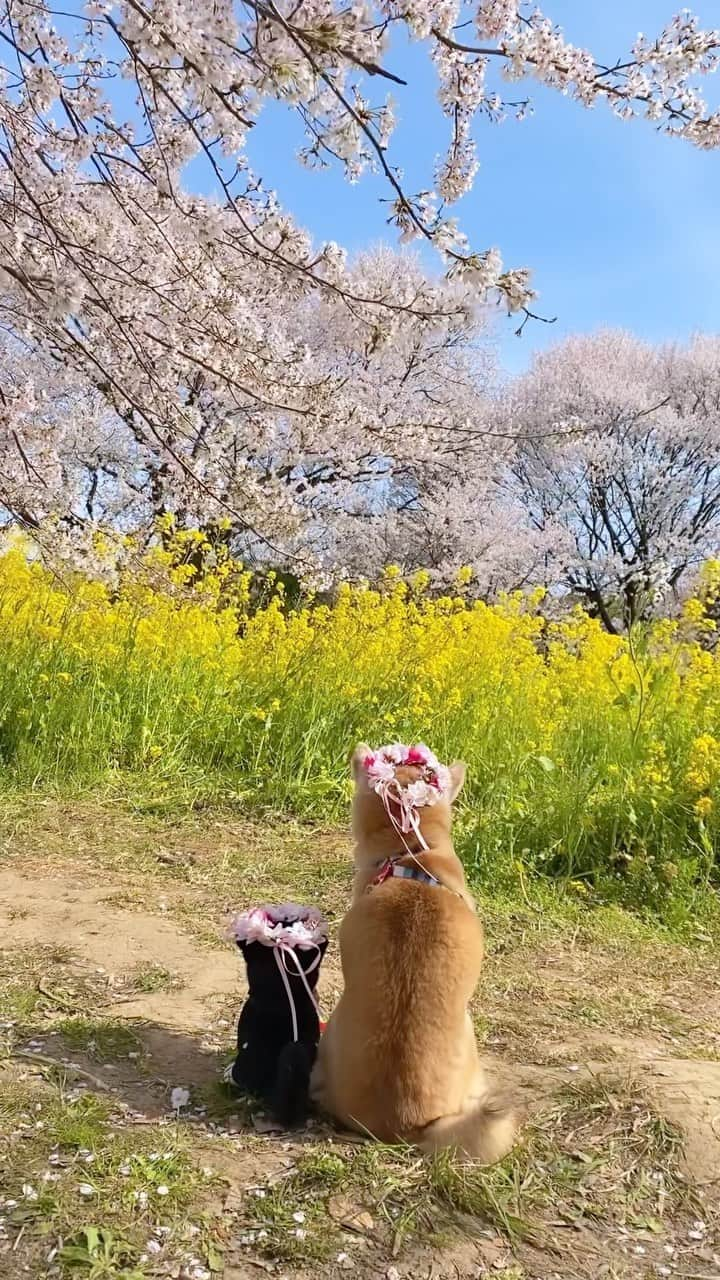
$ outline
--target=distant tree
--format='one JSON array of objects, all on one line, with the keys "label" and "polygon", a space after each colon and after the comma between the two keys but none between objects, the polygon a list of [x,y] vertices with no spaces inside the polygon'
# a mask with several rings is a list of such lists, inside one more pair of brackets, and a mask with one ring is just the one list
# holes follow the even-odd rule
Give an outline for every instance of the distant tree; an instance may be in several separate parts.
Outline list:
[{"label": "distant tree", "polygon": [[685,573],[720,547],[720,338],[700,337],[686,347],[649,345],[621,332],[604,332],[592,337],[574,337],[536,360],[530,372],[512,385],[503,407],[504,419],[516,436],[517,450],[509,468],[511,494],[524,505],[535,528],[547,536],[551,553],[550,573],[596,611],[610,631],[629,623],[651,611],[658,598],[675,589]]}]

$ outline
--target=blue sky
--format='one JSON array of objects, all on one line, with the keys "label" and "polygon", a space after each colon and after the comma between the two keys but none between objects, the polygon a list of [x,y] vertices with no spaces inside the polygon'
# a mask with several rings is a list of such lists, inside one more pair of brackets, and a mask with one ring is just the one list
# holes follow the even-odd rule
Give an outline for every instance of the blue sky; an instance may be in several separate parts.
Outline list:
[{"label": "blue sky", "polygon": [[[521,340],[514,337],[517,320],[502,318],[497,326],[501,357],[508,371],[522,370],[536,351],[572,332],[620,325],[652,340],[683,338],[699,330],[720,331],[720,152],[704,152],[658,134],[649,122],[620,122],[603,104],[590,111],[537,85],[530,85],[536,115],[520,124],[510,120],[500,126],[479,122],[476,129],[481,167],[473,192],[456,207],[474,248],[497,244],[507,265],[531,265],[540,294],[539,311],[559,317],[555,325],[528,324]],[[249,149],[249,160],[301,223],[321,239],[335,239],[353,251],[395,237],[379,198],[387,193],[381,181],[369,175],[350,187],[339,172],[306,172],[293,157],[303,137],[298,123],[285,108],[273,105],[254,130]],[[435,99],[435,73],[421,45],[394,48],[386,64],[409,80],[409,87],[393,89],[399,122],[391,148],[391,159],[404,167],[409,191],[431,186],[434,157],[442,151],[448,128]],[[669,0],[546,0],[545,9],[575,44],[587,45],[600,60],[609,62],[629,48],[639,30],[654,36],[679,7]],[[717,20],[717,6],[703,0],[691,7],[709,27]],[[718,101],[720,85],[711,79],[704,86],[712,104]]]}]

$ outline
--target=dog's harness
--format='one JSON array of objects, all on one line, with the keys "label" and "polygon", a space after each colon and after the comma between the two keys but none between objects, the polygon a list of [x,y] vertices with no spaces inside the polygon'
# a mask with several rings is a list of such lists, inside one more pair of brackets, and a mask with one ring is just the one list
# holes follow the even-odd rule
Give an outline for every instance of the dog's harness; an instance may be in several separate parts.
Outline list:
[{"label": "dog's harness", "polygon": [[381,884],[391,877],[410,879],[425,883],[433,887],[444,887],[439,879],[426,871],[418,864],[417,868],[400,865],[400,859],[408,854],[401,854],[391,858],[387,858],[381,865],[377,874],[370,884],[369,889]]},{"label": "dog's harness", "polygon": [[[368,892],[391,878],[403,878],[425,883],[432,887],[441,887],[458,897],[462,895],[425,870],[417,855],[408,842],[407,836],[414,836],[422,852],[431,853],[430,849],[422,833],[415,805],[394,777],[393,779],[381,781],[375,788],[382,802],[392,827],[404,848],[403,852],[385,859],[379,866],[377,874],[367,887]],[[399,865],[403,858],[411,858],[416,865],[411,867]]]},{"label": "dog's harness", "polygon": [[[404,848],[403,852],[385,859],[380,866],[377,874],[368,887],[368,890],[380,885],[390,878],[401,878],[414,880],[435,887],[447,888],[442,881],[426,871],[405,837],[413,833],[422,851],[431,852],[421,830],[417,814],[414,808],[397,785],[385,783],[378,791],[389,819]],[[402,859],[410,857],[416,865],[411,867],[400,865]],[[394,809],[398,810],[397,817]]]}]

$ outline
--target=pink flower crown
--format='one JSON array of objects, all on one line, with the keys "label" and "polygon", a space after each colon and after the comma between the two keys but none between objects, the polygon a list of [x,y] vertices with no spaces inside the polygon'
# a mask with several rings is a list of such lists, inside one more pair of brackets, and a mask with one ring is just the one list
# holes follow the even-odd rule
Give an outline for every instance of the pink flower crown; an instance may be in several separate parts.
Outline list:
[{"label": "pink flower crown", "polygon": [[[422,743],[411,745],[396,743],[378,748],[364,758],[363,763],[371,787],[382,797],[387,791],[388,784],[392,783],[413,808],[434,804],[451,790],[451,778],[449,769],[440,763],[434,753]],[[415,767],[420,771],[420,778],[403,786],[397,781],[396,771],[399,766]]]},{"label": "pink flower crown", "polygon": [[228,938],[236,943],[257,941],[265,945],[305,949],[318,946],[328,940],[327,922],[317,909],[292,903],[274,905],[268,904],[250,909],[233,917],[227,932]]}]

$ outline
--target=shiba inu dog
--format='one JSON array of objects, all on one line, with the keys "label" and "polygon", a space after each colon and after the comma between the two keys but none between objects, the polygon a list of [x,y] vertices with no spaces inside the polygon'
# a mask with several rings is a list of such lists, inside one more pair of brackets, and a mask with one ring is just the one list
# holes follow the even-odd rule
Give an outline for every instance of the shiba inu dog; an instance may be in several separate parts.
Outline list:
[{"label": "shiba inu dog", "polygon": [[451,807],[464,781],[465,767],[458,763],[446,770],[425,747],[394,746],[374,752],[363,744],[353,753],[355,874],[352,905],[341,923],[339,938],[345,990],[322,1036],[311,1080],[312,1100],[344,1125],[386,1141],[406,1140],[428,1151],[447,1147],[488,1164],[498,1160],[511,1148],[517,1124],[512,1108],[490,1089],[478,1057],[468,1006],[478,980],[483,956],[483,931],[451,840]]}]

